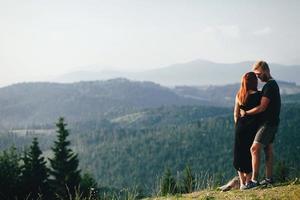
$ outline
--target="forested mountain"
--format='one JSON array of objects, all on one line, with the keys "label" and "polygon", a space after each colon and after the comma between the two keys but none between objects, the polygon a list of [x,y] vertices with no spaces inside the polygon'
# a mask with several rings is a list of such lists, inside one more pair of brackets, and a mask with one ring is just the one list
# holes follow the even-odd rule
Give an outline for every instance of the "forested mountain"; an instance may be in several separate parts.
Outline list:
[{"label": "forested mountain", "polygon": [[[115,188],[137,187],[145,194],[151,194],[157,185],[166,168],[170,168],[173,174],[180,173],[188,164],[197,175],[210,174],[220,181],[224,181],[235,174],[232,164],[232,156],[234,133],[232,110],[224,108],[212,108],[197,106],[175,106],[146,109],[109,120],[72,123],[69,127],[71,131],[71,139],[74,151],[79,153],[80,167],[94,175],[100,185]],[[300,168],[299,145],[300,138],[299,133],[300,128],[299,121],[300,103],[289,103],[283,105],[282,109],[280,129],[275,139],[276,163],[283,162],[288,170],[290,176],[299,175]],[[42,147],[47,153],[47,147],[53,138],[40,135],[39,139]],[[29,139],[31,136],[13,138],[20,147],[30,143]],[[12,136],[3,134],[0,141],[3,141],[12,141]],[[143,117],[130,117],[140,115]]]},{"label": "forested mountain", "polygon": [[231,112],[231,108],[207,106],[172,106],[166,107],[162,106],[158,108],[147,109],[117,117],[109,121],[123,128],[134,128],[138,129],[149,128],[159,128],[176,125],[178,126],[192,122],[198,121],[199,122],[209,117],[226,116]]},{"label": "forested mountain", "polygon": [[[20,84],[0,89],[0,110],[2,124],[16,127],[26,123],[29,128],[29,122],[38,126],[38,123],[55,124],[57,114],[64,116],[69,125],[72,148],[79,156],[80,168],[93,174],[100,186],[116,188],[132,187],[136,186],[145,194],[151,194],[157,186],[159,180],[166,168],[170,168],[173,174],[180,176],[181,172],[188,164],[195,174],[210,174],[221,181],[235,175],[232,165],[234,130],[232,107],[217,107],[220,106],[212,100],[208,103],[215,106],[207,106],[207,99],[203,101],[191,98],[185,98],[175,89],[165,88],[153,83],[145,82],[134,82],[124,79],[116,79],[111,81],[83,82],[71,84],[37,83]],[[285,164],[291,176],[299,175],[300,165],[299,149],[300,111],[299,94],[281,96],[283,101],[280,129],[275,139],[276,162],[281,161]],[[0,140],[0,150],[5,149],[14,144],[20,149],[28,146],[35,135],[29,134],[20,135],[8,133],[5,129],[1,129]],[[51,134],[39,134],[38,138],[45,156],[49,157],[49,149],[55,137]],[[223,98],[217,91],[222,92],[221,88],[215,91],[215,102],[220,101],[226,97],[224,94],[235,89],[223,90]],[[233,86],[223,86],[229,88]],[[207,96],[211,95],[207,91]]]},{"label": "forested mountain", "polygon": [[300,103],[300,94],[294,94],[292,95],[286,95],[282,97],[282,101],[285,103]]},{"label": "forested mountain", "polygon": [[[166,168],[170,167],[174,173],[181,171],[189,164],[196,174],[206,173],[217,174],[219,177],[228,178],[235,174],[234,170],[232,166],[234,131],[233,119],[231,111],[225,110],[221,113],[217,113],[213,116],[209,113],[203,114],[206,112],[202,108],[190,106],[189,109],[191,113],[196,112],[202,113],[202,115],[188,120],[182,120],[179,124],[177,119],[169,116],[180,116],[187,108],[177,107],[179,108],[167,109],[170,113],[159,110],[153,111],[160,115],[160,119],[157,123],[169,121],[163,126],[158,126],[148,125],[149,121],[153,122],[152,114],[148,114],[149,118],[143,122],[139,121],[139,127],[121,127],[114,125],[101,128],[94,132],[89,132],[89,137],[83,134],[79,134],[80,139],[76,139],[78,149],[83,166],[94,172],[98,180],[105,185],[114,185],[117,187],[123,187],[129,185],[136,184],[148,192],[153,189],[158,177],[160,177]],[[300,137],[298,133],[300,129],[299,120],[300,104],[285,104],[282,109],[280,129],[276,137],[275,147],[276,155],[276,162],[281,161],[285,163],[289,170],[290,175],[299,174],[300,167],[299,146]],[[122,176],[126,173],[126,177]]]},{"label": "forested mountain", "polygon": [[[213,86],[215,85],[207,86],[177,86],[173,88],[173,91],[177,94],[184,97],[191,98],[204,101],[208,101],[212,103],[213,105],[231,107],[234,105],[234,101],[235,97],[236,94],[239,89],[240,85],[239,83],[234,83],[236,84],[231,84],[219,86]],[[280,81],[277,81],[280,88],[280,92],[282,96],[286,95],[299,94],[300,92],[300,86],[296,85],[295,83],[291,83],[282,81],[278,80]],[[261,90],[263,86],[263,83],[259,82],[259,90]]]},{"label": "forested mountain", "polygon": [[[146,108],[157,108],[161,106],[184,105],[203,105],[219,107],[233,107],[235,95],[239,87],[239,83],[221,86],[201,86],[197,87],[189,86],[178,86],[174,88],[168,88],[152,82],[143,82],[131,81],[127,79],[118,78],[106,81],[81,82],[69,84],[47,83],[22,83],[2,88],[0,88],[0,128],[5,129],[30,127],[43,124],[52,124],[59,116],[65,116],[69,122],[79,122],[114,118]],[[279,81],[282,95],[300,93],[300,87],[296,84]]]},{"label": "forested mountain", "polygon": [[98,120],[105,118],[110,118],[136,109],[145,108],[158,107],[164,105],[187,105],[208,104],[208,102],[185,98],[176,94],[170,89],[151,82],[135,82],[120,78],[107,81],[81,82],[70,84],[44,83],[22,83],[6,87],[0,89],[0,126],[8,128],[31,126],[35,124],[47,124],[51,123],[60,116],[65,116],[71,122],[81,121]]}]

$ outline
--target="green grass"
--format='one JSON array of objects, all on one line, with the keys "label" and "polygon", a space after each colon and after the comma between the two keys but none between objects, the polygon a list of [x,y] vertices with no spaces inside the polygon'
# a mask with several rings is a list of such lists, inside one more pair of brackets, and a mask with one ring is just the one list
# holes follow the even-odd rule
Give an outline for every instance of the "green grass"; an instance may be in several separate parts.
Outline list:
[{"label": "green grass", "polygon": [[205,190],[199,191],[192,193],[172,196],[160,197],[149,198],[146,200],[204,200],[259,200],[300,200],[300,186],[299,181],[297,178],[295,181],[287,183],[275,185],[271,187],[265,188],[261,188],[243,191],[237,190],[232,190],[227,192],[223,192],[216,190]]},{"label": "green grass", "polygon": [[141,118],[144,116],[144,112],[136,112],[138,113],[134,113],[119,117],[112,120],[111,121],[111,122],[120,123],[124,123],[128,124],[132,123]]}]

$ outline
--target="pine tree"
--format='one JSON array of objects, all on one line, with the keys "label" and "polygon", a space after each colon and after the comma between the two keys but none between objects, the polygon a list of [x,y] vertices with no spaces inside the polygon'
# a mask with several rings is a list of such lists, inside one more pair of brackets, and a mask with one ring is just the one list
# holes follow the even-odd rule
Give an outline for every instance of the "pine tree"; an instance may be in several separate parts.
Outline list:
[{"label": "pine tree", "polygon": [[69,132],[66,128],[67,124],[64,122],[64,118],[60,118],[56,125],[58,129],[57,132],[58,133],[57,137],[57,141],[55,141],[54,146],[52,150],[54,154],[54,158],[50,159],[50,166],[51,164],[50,175],[52,176],[51,183],[55,196],[64,199],[69,199],[70,195],[74,196],[75,192],[78,188],[80,183],[80,171],[78,167],[79,162],[76,154],[70,148],[70,143],[67,139]]},{"label": "pine tree", "polygon": [[38,145],[38,141],[37,138],[34,138],[31,146],[29,151],[24,151],[24,155],[22,159],[24,163],[22,167],[22,171],[21,180],[23,191],[22,190],[23,196],[24,198],[37,199],[41,197],[44,199],[50,199],[49,195],[48,174],[48,170],[46,166],[46,162]]},{"label": "pine tree", "polygon": [[183,178],[184,192],[187,193],[191,193],[193,191],[195,184],[195,179],[189,166],[185,166],[187,167],[185,168],[183,174]]},{"label": "pine tree", "polygon": [[174,178],[171,173],[171,170],[168,168],[167,168],[163,176],[161,184],[161,194],[164,196],[168,194],[174,194],[176,191],[176,182]]},{"label": "pine tree", "polygon": [[97,183],[94,178],[93,178],[91,174],[87,173],[84,173],[81,179],[80,186],[80,190],[82,193],[82,197],[86,198],[90,198],[94,195],[91,193],[97,193],[98,189],[97,187]]},{"label": "pine tree", "polygon": [[0,155],[0,199],[15,199],[18,197],[19,193],[20,181],[19,182],[20,174],[20,168],[19,164],[20,158],[19,154],[17,152],[15,147],[13,147],[6,151],[3,151]]}]

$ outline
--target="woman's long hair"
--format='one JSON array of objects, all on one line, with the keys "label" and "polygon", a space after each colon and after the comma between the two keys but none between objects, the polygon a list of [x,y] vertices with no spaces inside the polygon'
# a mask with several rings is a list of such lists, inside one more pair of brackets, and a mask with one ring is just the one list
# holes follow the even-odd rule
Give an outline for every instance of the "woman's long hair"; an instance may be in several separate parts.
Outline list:
[{"label": "woman's long hair", "polygon": [[255,73],[253,72],[249,72],[245,74],[244,74],[241,81],[241,85],[239,90],[237,94],[237,96],[238,100],[241,105],[245,105],[247,98],[249,94],[249,90],[257,91],[257,89],[258,81]]}]

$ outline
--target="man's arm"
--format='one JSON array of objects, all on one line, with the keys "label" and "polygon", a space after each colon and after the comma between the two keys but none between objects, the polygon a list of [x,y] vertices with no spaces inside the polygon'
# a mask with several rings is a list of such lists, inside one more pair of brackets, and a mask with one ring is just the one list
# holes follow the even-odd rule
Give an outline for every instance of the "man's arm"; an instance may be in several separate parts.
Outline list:
[{"label": "man's arm", "polygon": [[241,115],[242,117],[246,115],[254,115],[262,112],[266,110],[269,104],[270,100],[269,98],[263,96],[261,99],[260,105],[252,109],[247,111],[241,110]]}]

